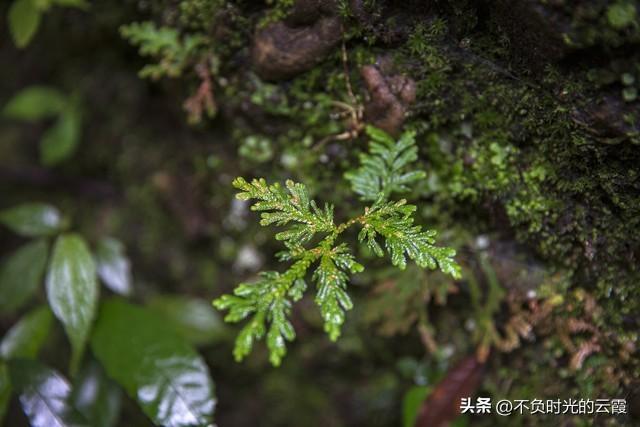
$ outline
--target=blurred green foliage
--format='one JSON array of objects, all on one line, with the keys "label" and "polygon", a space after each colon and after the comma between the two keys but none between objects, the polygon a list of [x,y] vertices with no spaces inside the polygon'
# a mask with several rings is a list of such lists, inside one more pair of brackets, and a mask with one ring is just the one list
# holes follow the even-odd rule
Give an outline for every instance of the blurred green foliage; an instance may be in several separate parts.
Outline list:
[{"label": "blurred green foliage", "polygon": [[85,9],[89,8],[89,3],[84,0],[13,0],[7,16],[10,31],[16,46],[20,48],[26,47],[35,35],[42,19],[42,15],[46,13],[50,8],[55,6],[70,7]]},{"label": "blurred green foliage", "polygon": [[80,102],[77,96],[68,97],[51,87],[33,86],[22,90],[9,101],[2,113],[5,117],[30,123],[47,119],[56,118],[56,122],[43,134],[40,144],[40,158],[42,165],[53,166],[70,157],[76,149],[81,135],[82,120]]}]

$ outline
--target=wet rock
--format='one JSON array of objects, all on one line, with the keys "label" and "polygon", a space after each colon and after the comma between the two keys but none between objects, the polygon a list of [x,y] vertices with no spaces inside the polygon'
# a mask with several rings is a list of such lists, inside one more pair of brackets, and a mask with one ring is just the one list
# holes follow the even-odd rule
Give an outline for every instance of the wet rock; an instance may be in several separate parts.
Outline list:
[{"label": "wet rock", "polygon": [[379,65],[370,65],[362,67],[361,74],[370,98],[365,104],[364,115],[365,121],[383,130],[392,135],[398,135],[404,123],[409,106],[415,101],[416,91],[415,81],[403,74],[388,74],[384,72],[389,68],[384,62]]},{"label": "wet rock", "polygon": [[252,60],[255,70],[260,77],[266,80],[285,80],[309,70],[325,59],[328,54],[337,46],[342,37],[342,24],[340,18],[331,14],[334,9],[329,5],[333,2],[325,2],[309,0],[297,2],[288,18],[284,21],[275,22],[258,31],[255,36],[252,51]]},{"label": "wet rock", "polygon": [[408,0],[401,2],[386,0],[373,2],[365,0],[349,0],[349,7],[353,17],[366,32],[375,35],[376,42],[389,46],[397,45],[407,40],[417,24],[425,21],[428,16],[432,16],[433,1],[415,0]]},{"label": "wet rock", "polygon": [[546,64],[558,61],[568,53],[569,49],[563,38],[570,28],[570,22],[567,22],[564,16],[555,12],[552,5],[546,5],[536,0],[499,0],[492,5],[491,9],[496,21],[509,38],[513,57],[526,61],[531,69],[542,69]]},{"label": "wet rock", "polygon": [[335,1],[319,0],[297,0],[294,4],[291,10],[285,20],[286,24],[291,27],[306,26],[310,26],[323,16],[336,16],[337,6]]},{"label": "wet rock", "polygon": [[638,103],[631,104],[623,101],[620,96],[610,95],[606,95],[598,102],[594,102],[581,109],[576,108],[572,114],[573,120],[592,134],[600,138],[602,142],[609,143],[615,143],[622,142],[628,136],[640,132],[640,125],[628,119],[640,117],[640,108]]}]

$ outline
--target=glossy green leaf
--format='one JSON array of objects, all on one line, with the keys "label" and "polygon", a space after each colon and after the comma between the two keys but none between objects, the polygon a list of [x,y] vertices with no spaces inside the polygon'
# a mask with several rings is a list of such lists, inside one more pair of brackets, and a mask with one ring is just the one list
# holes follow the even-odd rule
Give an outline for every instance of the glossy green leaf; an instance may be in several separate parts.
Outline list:
[{"label": "glossy green leaf", "polygon": [[55,315],[63,324],[72,346],[71,372],[75,372],[82,357],[95,315],[98,296],[98,288],[95,263],[83,238],[76,234],[63,234],[56,241],[47,275],[46,284],[48,300]]},{"label": "glossy green leaf", "polygon": [[38,353],[48,337],[50,330],[53,317],[48,307],[42,306],[33,310],[26,315],[7,332],[0,344],[0,356],[6,359],[19,358],[28,358],[35,359]]},{"label": "glossy green leaf", "polygon": [[2,423],[7,411],[8,404],[11,398],[12,390],[9,374],[8,367],[4,361],[0,360],[0,425],[4,425]]},{"label": "glossy green leaf", "polygon": [[54,88],[43,86],[30,86],[16,94],[7,104],[4,108],[3,115],[6,117],[20,120],[33,121],[58,116],[63,110],[67,102],[65,95],[58,90]]},{"label": "glossy green leaf", "polygon": [[37,31],[41,20],[41,13],[35,0],[15,0],[11,6],[9,11],[8,18],[9,29],[14,40],[15,45],[20,48],[25,47],[31,40]]},{"label": "glossy green leaf", "polygon": [[74,384],[71,400],[73,406],[79,410],[90,422],[93,427],[111,427],[116,425],[120,414],[122,393],[120,388],[110,379],[106,375],[103,369],[95,360],[91,360],[80,371],[77,379]]},{"label": "glossy green leaf", "polygon": [[105,285],[114,292],[126,296],[130,295],[132,291],[131,279],[130,262],[126,256],[123,244],[118,240],[111,238],[105,238],[99,241],[96,250],[97,271],[100,278]]},{"label": "glossy green leaf", "polygon": [[17,359],[9,363],[9,367],[11,383],[18,394],[23,410],[27,416],[32,427],[72,427],[89,426],[80,414],[70,406],[68,402],[71,390],[70,386],[66,379],[55,371],[35,361],[24,359]]},{"label": "glossy green leaf", "polygon": [[40,143],[40,155],[42,164],[48,166],[52,166],[57,164],[71,156],[76,150],[80,137],[81,123],[80,114],[73,108],[69,108],[62,113],[55,124],[45,132]]},{"label": "glossy green leaf", "polygon": [[16,233],[27,237],[48,236],[57,233],[65,226],[65,222],[59,210],[53,206],[43,203],[27,203],[6,209],[0,212],[0,222]]},{"label": "glossy green leaf", "polygon": [[187,342],[170,328],[167,328],[167,320],[151,310],[129,304],[117,299],[103,303],[91,342],[94,354],[105,368],[109,376],[118,382],[156,424],[168,427],[201,426],[210,425],[216,402],[208,369],[203,360]]},{"label": "glossy green leaf", "polygon": [[48,246],[44,239],[26,244],[13,253],[9,257],[0,267],[0,312],[9,312],[17,310],[32,297],[41,282],[44,272],[48,255]]},{"label": "glossy green leaf", "polygon": [[149,303],[149,307],[160,314],[186,339],[194,345],[200,345],[210,343],[224,334],[226,329],[218,314],[209,302],[195,298],[191,298],[175,295],[161,295],[153,298]]},{"label": "glossy green leaf", "polygon": [[417,416],[421,406],[431,392],[431,387],[421,386],[414,386],[404,395],[402,406],[403,404],[403,427],[414,427]]}]

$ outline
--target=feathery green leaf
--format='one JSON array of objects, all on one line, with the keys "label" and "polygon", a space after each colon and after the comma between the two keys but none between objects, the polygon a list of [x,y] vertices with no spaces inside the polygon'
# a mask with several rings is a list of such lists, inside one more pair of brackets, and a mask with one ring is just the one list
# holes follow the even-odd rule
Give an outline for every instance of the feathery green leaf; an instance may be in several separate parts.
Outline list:
[{"label": "feathery green leaf", "polygon": [[332,341],[336,340],[341,332],[341,327],[345,319],[345,311],[352,309],[353,304],[346,291],[348,275],[345,271],[356,273],[364,270],[363,266],[357,263],[346,244],[342,244],[325,252],[322,256],[318,267],[314,273],[313,278],[317,284],[316,302],[320,308],[325,324],[324,328]]},{"label": "feathery green leaf", "polygon": [[296,301],[300,299],[306,287],[303,280],[309,266],[318,257],[310,251],[305,253],[303,257],[299,259],[283,274],[273,271],[261,273],[260,278],[257,282],[240,284],[234,291],[234,295],[224,295],[212,302],[217,309],[229,311],[225,318],[226,322],[239,322],[253,315],[248,324],[242,329],[237,338],[234,350],[234,357],[239,361],[249,354],[253,345],[253,341],[262,339],[267,331],[267,345],[270,352],[270,362],[277,367],[286,353],[285,341],[292,341],[296,336],[292,325],[288,319],[291,309],[291,300]]},{"label": "feathery green leaf", "polygon": [[407,257],[413,260],[422,268],[436,269],[437,268],[455,278],[460,278],[460,268],[453,259],[456,253],[452,248],[434,246],[436,233],[432,230],[422,230],[422,226],[414,225],[414,219],[412,215],[417,208],[413,205],[408,205],[404,199],[397,202],[384,202],[382,196],[365,214],[362,221],[363,227],[359,235],[359,241],[367,244],[371,250],[380,257],[383,251],[375,238],[379,235],[385,239],[385,246],[391,258],[392,264],[402,269],[406,268]]},{"label": "feathery green leaf", "polygon": [[289,247],[298,246],[308,241],[317,233],[322,232],[327,233],[332,232],[335,228],[333,221],[333,206],[326,204],[321,210],[314,201],[310,199],[306,187],[302,184],[287,180],[286,185],[286,190],[277,183],[269,186],[264,179],[255,179],[250,183],[242,178],[238,178],[233,181],[233,186],[243,191],[236,196],[241,200],[258,199],[251,209],[262,212],[260,224],[264,226],[273,225],[284,226],[292,222],[295,223],[286,230],[276,234],[276,239],[284,242]]},{"label": "feathery green leaf", "polygon": [[[370,127],[369,134],[373,139],[370,157],[364,156],[362,168],[352,175],[355,190],[366,199],[375,195],[374,202],[363,214],[336,226],[333,217],[333,206],[326,204],[322,210],[312,201],[304,184],[287,181],[284,188],[278,184],[268,185],[264,179],[255,179],[249,182],[239,176],[232,184],[241,191],[236,197],[241,200],[256,200],[251,209],[261,212],[261,225],[287,226],[285,230],[276,234],[276,239],[284,242],[287,249],[276,254],[280,262],[294,262],[284,273],[272,271],[262,273],[257,282],[240,284],[231,295],[224,295],[213,301],[213,305],[219,310],[229,310],[224,321],[231,322],[249,321],[238,334],[234,350],[235,359],[241,360],[251,351],[254,341],[265,337],[272,365],[279,365],[286,352],[286,342],[295,339],[295,332],[288,318],[291,312],[292,304],[302,298],[307,288],[305,278],[311,266],[317,262],[317,266],[312,275],[317,291],[315,299],[324,321],[324,329],[334,342],[340,335],[346,312],[354,307],[346,289],[350,274],[361,272],[365,268],[356,261],[349,247],[344,243],[336,243],[339,235],[352,225],[362,225],[358,240],[367,244],[371,250],[379,256],[385,255],[377,237],[381,237],[394,265],[404,270],[408,257],[422,268],[439,269],[455,278],[460,277],[460,269],[453,259],[456,250],[435,246],[435,232],[414,224],[415,206],[407,204],[405,200],[390,202],[386,200],[391,191],[407,191],[407,184],[423,176],[423,172],[402,172],[403,168],[417,157],[413,133],[405,133],[397,144],[384,132]],[[318,234],[325,234],[316,246],[310,249],[303,246]],[[375,184],[367,190],[358,183],[361,179]]]},{"label": "feathery green leaf", "polygon": [[397,142],[383,131],[369,126],[366,132],[371,139],[369,152],[360,155],[360,168],[345,173],[345,178],[349,181],[354,192],[360,195],[361,200],[376,201],[381,194],[386,198],[394,192],[401,193],[409,191],[409,185],[427,176],[424,171],[408,170],[408,166],[417,160],[417,148],[415,144],[415,132],[409,131],[405,132]]},{"label": "feathery green leaf", "polygon": [[181,75],[196,55],[199,49],[207,45],[207,40],[203,35],[195,34],[181,36],[176,29],[169,27],[157,27],[153,22],[143,22],[121,26],[120,31],[122,37],[128,39],[132,45],[138,45],[140,54],[157,58],[158,63],[145,65],[140,72],[141,77],[156,80],[164,76],[173,78]]}]

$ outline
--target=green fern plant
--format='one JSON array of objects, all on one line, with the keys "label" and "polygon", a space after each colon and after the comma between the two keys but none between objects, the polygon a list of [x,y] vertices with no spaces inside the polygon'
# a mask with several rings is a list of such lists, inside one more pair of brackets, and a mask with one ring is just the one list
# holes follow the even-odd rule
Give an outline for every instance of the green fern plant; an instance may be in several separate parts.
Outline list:
[{"label": "green fern plant", "polygon": [[158,63],[145,65],[140,71],[140,77],[157,80],[164,76],[172,78],[181,76],[185,69],[199,61],[203,50],[207,48],[208,43],[205,36],[198,34],[192,34],[181,36],[176,29],[169,27],[157,27],[153,22],[141,22],[122,26],[120,30],[122,36],[132,44],[139,46],[140,55],[158,58]]},{"label": "green fern plant", "polygon": [[391,193],[407,191],[408,185],[425,176],[424,172],[408,170],[411,163],[418,159],[414,133],[408,131],[396,142],[384,132],[370,127],[367,132],[372,141],[369,152],[360,156],[360,167],[346,175],[354,192],[364,200],[373,201],[359,215],[339,224],[335,224],[334,207],[328,203],[321,207],[311,199],[305,185],[288,180],[283,188],[279,183],[268,185],[264,179],[255,179],[249,182],[242,178],[234,179],[233,186],[242,191],[236,197],[241,200],[255,200],[252,210],[261,212],[261,226],[273,225],[286,227],[274,237],[284,243],[286,250],[278,254],[279,260],[291,264],[284,272],[269,271],[261,273],[258,282],[240,284],[232,294],[224,295],[212,302],[217,309],[229,311],[224,320],[228,322],[238,322],[249,319],[237,337],[234,352],[235,359],[241,360],[251,351],[254,341],[266,337],[272,365],[278,366],[286,352],[286,342],[295,339],[294,328],[288,319],[293,303],[301,299],[307,288],[306,278],[310,276],[316,287],[315,303],[319,306],[325,330],[334,342],[340,335],[346,312],[352,308],[353,304],[347,292],[349,275],[363,271],[364,267],[356,261],[350,247],[339,239],[349,227],[360,227],[358,240],[380,257],[387,251],[394,266],[404,270],[408,258],[423,268],[438,269],[456,278],[460,277],[460,268],[454,260],[455,249],[435,246],[435,231],[425,230],[414,222],[415,207],[404,200],[390,201]]},{"label": "green fern plant", "polygon": [[367,133],[371,139],[369,153],[361,153],[360,158],[360,167],[356,170],[347,172],[344,177],[351,182],[351,186],[354,192],[360,195],[361,200],[376,201],[382,193],[386,198],[393,192],[401,193],[409,191],[409,185],[425,177],[425,171],[407,170],[408,166],[417,160],[417,148],[415,144],[415,133],[411,131],[405,132],[397,142],[383,131],[369,126]]}]

